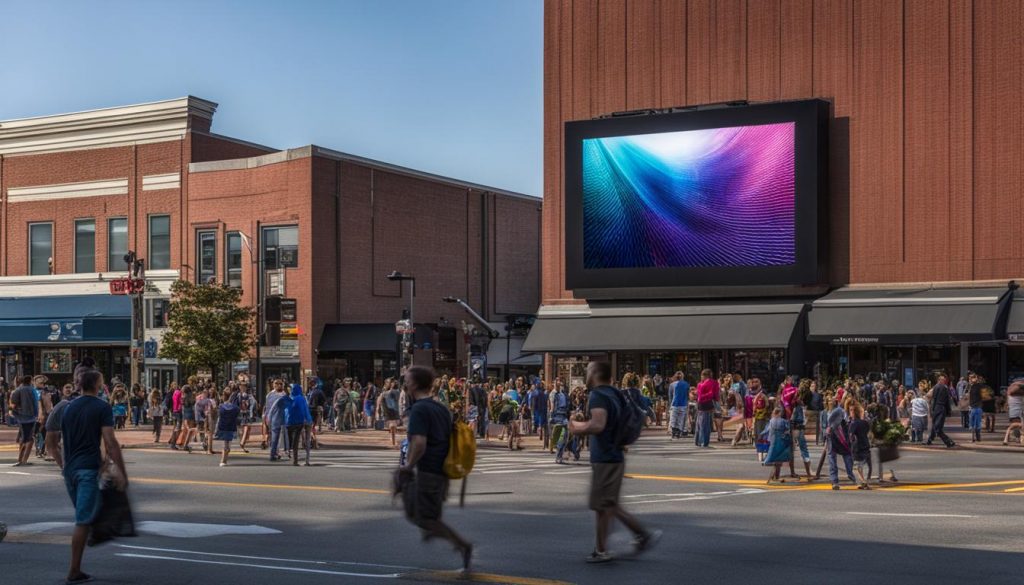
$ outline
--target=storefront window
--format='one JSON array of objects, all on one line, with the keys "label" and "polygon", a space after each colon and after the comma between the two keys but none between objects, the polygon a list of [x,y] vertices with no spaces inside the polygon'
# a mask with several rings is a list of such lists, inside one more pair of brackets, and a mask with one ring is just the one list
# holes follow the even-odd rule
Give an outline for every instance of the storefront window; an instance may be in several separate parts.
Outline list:
[{"label": "storefront window", "polygon": [[127,271],[127,265],[124,258],[128,250],[128,220],[125,218],[113,218],[108,220],[108,261],[107,270],[113,272]]},{"label": "storefront window", "polygon": [[197,233],[197,263],[198,267],[197,276],[199,284],[206,284],[216,279],[216,231],[202,231]]},{"label": "storefront window", "polygon": [[916,351],[916,382],[926,378],[934,383],[940,374],[947,374],[955,382],[958,377],[959,346],[950,345],[948,346],[917,346]]},{"label": "storefront window", "polygon": [[619,385],[626,373],[631,373],[643,374],[643,363],[644,355],[641,353],[633,353],[621,352],[616,354],[616,364],[615,383]]},{"label": "storefront window", "polygon": [[29,225],[30,246],[29,265],[29,275],[45,275],[50,274],[50,262],[52,257],[53,247],[52,233],[53,229],[53,223],[37,223]]},{"label": "storefront window", "polygon": [[264,266],[266,270],[274,270],[282,268],[296,268],[298,264],[298,230],[297,226],[265,228],[263,232],[263,248]]}]

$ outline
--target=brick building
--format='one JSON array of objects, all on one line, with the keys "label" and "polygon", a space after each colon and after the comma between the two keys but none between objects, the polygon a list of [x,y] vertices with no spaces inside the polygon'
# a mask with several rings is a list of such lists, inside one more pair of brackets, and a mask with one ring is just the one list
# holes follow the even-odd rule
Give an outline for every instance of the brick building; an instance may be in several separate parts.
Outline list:
[{"label": "brick building", "polygon": [[[1024,275],[1024,250],[1017,235],[1024,227],[1024,180],[1020,171],[1024,84],[1019,32],[1024,14],[1017,0],[788,0],[761,2],[738,0],[549,0],[545,1],[544,205],[542,309],[526,348],[549,351],[548,375],[579,376],[579,366],[589,355],[612,359],[618,368],[663,373],[704,368],[777,378],[779,372],[879,373],[909,382],[943,370],[958,375],[973,368],[1001,385],[1024,372],[1024,311],[1008,282]],[[619,112],[746,100],[758,102],[818,98],[830,101],[828,219],[829,254],[825,287],[787,300],[788,308],[765,309],[769,294],[755,286],[746,288],[732,306],[718,298],[668,295],[642,308],[629,301],[596,301],[566,288],[565,169],[564,123]],[[679,339],[625,338],[617,320],[642,313],[674,320]],[[765,310],[790,314],[785,331],[770,341],[752,341],[733,333],[702,340],[700,327],[729,332],[748,332]],[[586,322],[597,319],[607,333],[599,343],[571,339]]]},{"label": "brick building", "polygon": [[538,305],[540,199],[382,163],[315,146],[278,150],[211,133],[216,104],[193,97],[153,103],[0,122],[0,352],[0,371],[5,377],[42,371],[59,380],[68,375],[68,365],[89,354],[97,359],[108,375],[128,376],[130,304],[124,298],[107,298],[109,279],[125,275],[124,253],[131,249],[146,261],[145,339],[153,342],[145,358],[147,383],[165,385],[182,374],[174,363],[156,358],[170,285],[177,277],[203,283],[211,279],[242,288],[245,303],[255,305],[264,293],[295,299],[294,311],[288,308],[280,346],[261,348],[265,376],[282,374],[297,380],[302,373],[351,374],[367,379],[393,374],[398,357],[394,324],[410,301],[398,284],[385,278],[393,269],[418,277],[415,310],[419,356],[443,369],[460,370],[468,360],[460,322],[469,320],[456,305],[442,302],[444,295],[463,298],[489,320],[500,321],[510,314],[534,314]]}]

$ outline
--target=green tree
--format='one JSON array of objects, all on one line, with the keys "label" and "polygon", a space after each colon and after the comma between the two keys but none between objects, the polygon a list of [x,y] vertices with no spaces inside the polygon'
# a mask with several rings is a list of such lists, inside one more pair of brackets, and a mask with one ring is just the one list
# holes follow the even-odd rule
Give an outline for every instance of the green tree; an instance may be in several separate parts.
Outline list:
[{"label": "green tree", "polygon": [[161,358],[176,360],[188,369],[208,368],[216,379],[223,365],[243,360],[252,348],[253,309],[241,305],[241,291],[222,284],[211,284],[199,285],[183,280],[177,280],[171,287],[172,297],[169,308],[168,329],[163,338],[159,353]]}]

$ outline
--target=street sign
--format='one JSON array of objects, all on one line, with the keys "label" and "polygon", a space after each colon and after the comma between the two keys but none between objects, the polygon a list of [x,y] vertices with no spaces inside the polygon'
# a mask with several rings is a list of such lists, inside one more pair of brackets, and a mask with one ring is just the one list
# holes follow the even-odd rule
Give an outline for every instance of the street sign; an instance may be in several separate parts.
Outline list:
[{"label": "street sign", "polygon": [[283,298],[280,300],[281,322],[292,322],[297,321],[297,301],[293,298]]},{"label": "street sign", "polygon": [[140,278],[130,278],[124,277],[116,279],[110,281],[110,294],[117,295],[121,295],[136,294],[144,292],[146,284],[145,280]]}]

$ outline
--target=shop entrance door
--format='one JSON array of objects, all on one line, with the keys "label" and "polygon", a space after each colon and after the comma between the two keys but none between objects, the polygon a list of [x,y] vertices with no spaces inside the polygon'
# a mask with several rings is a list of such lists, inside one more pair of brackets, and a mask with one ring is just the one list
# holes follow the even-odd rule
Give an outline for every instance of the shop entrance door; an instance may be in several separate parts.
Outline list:
[{"label": "shop entrance door", "polygon": [[158,388],[164,391],[168,390],[172,382],[177,381],[177,368],[174,366],[150,366],[146,368],[147,384],[149,388]]}]

